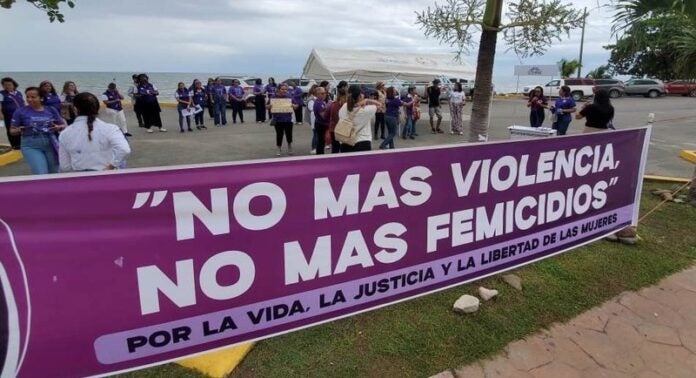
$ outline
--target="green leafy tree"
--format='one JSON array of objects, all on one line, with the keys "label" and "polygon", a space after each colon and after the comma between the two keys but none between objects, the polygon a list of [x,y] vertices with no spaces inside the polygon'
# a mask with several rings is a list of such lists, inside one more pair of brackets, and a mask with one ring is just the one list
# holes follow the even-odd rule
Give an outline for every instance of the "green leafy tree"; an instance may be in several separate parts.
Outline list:
[{"label": "green leafy tree", "polygon": [[560,69],[561,77],[566,78],[573,76],[576,71],[582,66],[577,59],[574,59],[569,61],[563,57],[558,63]]},{"label": "green leafy tree", "polygon": [[600,66],[589,72],[586,76],[588,78],[610,78],[612,77],[608,74],[608,70],[609,66],[607,65],[600,65]]},{"label": "green leafy tree", "polygon": [[617,39],[617,43],[605,47],[611,51],[610,69],[616,73],[640,76],[653,76],[667,81],[685,76],[692,77],[696,76],[696,68],[692,63],[696,53],[696,0],[620,0],[614,2],[615,10],[613,32]]},{"label": "green leafy tree", "polygon": [[480,38],[478,46],[477,68],[469,138],[472,143],[488,138],[489,107],[492,95],[492,76],[498,35],[502,33],[504,40],[508,47],[521,57],[543,54],[551,43],[561,40],[562,35],[568,35],[571,29],[580,27],[583,14],[558,0],[521,0],[507,1],[507,11],[503,20],[504,0],[447,0],[443,3],[437,3],[421,12],[417,12],[417,21],[427,37],[435,38],[443,43],[457,48],[455,59],[459,59],[474,46],[474,36],[480,31]]},{"label": "green leafy tree", "polygon": [[[71,8],[75,7],[75,2],[71,0],[27,0],[27,2],[39,9],[45,12],[49,18],[50,22],[58,21],[59,22],[64,22],[64,15],[60,11],[60,5],[66,5]],[[17,0],[0,0],[0,7],[7,9],[10,9]]]}]

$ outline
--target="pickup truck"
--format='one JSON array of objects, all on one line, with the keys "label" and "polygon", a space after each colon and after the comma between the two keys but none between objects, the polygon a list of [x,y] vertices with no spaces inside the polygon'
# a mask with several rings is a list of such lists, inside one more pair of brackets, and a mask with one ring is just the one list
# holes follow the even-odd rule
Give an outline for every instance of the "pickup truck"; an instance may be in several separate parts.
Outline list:
[{"label": "pickup truck", "polygon": [[[574,100],[578,101],[582,99],[593,95],[593,88],[596,84],[594,79],[581,78],[573,79],[559,79],[550,81],[544,85],[540,85],[544,90],[544,95],[551,97],[557,97],[561,87],[565,85],[571,88],[571,95]],[[536,86],[526,86],[523,88],[524,94],[528,95]]]}]

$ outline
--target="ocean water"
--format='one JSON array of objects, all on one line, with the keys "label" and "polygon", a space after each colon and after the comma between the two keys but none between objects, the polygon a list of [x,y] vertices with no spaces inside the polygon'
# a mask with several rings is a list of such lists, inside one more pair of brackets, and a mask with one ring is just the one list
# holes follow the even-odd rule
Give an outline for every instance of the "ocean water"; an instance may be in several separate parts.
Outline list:
[{"label": "ocean water", "polygon": [[[30,86],[38,86],[41,81],[51,80],[59,94],[65,81],[75,81],[79,91],[100,94],[105,91],[109,83],[114,82],[125,97],[131,82],[131,72],[0,72],[0,76],[4,77],[9,76],[16,80],[20,85],[21,90]],[[174,101],[174,93],[179,82],[184,82],[188,88],[195,78],[199,79],[205,84],[208,78],[223,75],[235,76],[239,74],[203,73],[173,73],[147,72],[151,82],[159,88],[161,101]],[[513,93],[527,85],[544,84],[552,79],[548,77],[520,77],[518,82],[517,76],[494,76],[493,80],[496,93]],[[259,76],[264,79],[276,75],[271,74]],[[275,76],[278,82],[283,81],[284,77]]]}]

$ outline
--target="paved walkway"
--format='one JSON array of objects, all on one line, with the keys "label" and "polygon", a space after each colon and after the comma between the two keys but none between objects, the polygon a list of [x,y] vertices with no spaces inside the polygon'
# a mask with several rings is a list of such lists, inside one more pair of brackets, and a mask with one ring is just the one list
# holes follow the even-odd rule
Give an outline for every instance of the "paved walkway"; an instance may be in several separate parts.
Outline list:
[{"label": "paved walkway", "polygon": [[696,266],[665,279],[657,285],[634,292],[626,292],[600,306],[584,313],[565,324],[559,324],[526,339],[510,343],[500,355],[461,368],[443,372],[435,376],[439,378],[518,377],[547,377],[551,378],[596,377],[639,377],[643,378],[662,377],[696,377]]}]

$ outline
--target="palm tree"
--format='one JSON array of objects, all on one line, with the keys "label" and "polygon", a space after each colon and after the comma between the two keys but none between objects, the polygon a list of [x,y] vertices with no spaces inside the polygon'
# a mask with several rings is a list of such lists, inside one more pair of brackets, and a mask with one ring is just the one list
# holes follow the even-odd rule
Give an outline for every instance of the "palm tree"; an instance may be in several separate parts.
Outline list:
[{"label": "palm tree", "polygon": [[609,75],[607,75],[608,65],[600,65],[600,66],[589,72],[586,76],[588,78],[608,78]]},{"label": "palm tree", "polygon": [[561,77],[566,78],[571,77],[581,66],[578,60],[576,59],[569,61],[563,57],[558,63],[561,75]]},{"label": "palm tree", "polygon": [[676,68],[677,73],[690,77],[696,77],[696,67],[692,64],[696,58],[696,1],[692,0],[615,0],[615,6],[616,12],[612,29],[614,34],[622,34],[641,21],[667,15],[683,16],[688,18],[690,26],[682,34],[674,36],[671,42],[677,55]]}]

